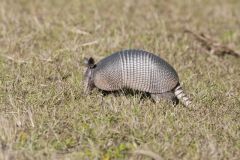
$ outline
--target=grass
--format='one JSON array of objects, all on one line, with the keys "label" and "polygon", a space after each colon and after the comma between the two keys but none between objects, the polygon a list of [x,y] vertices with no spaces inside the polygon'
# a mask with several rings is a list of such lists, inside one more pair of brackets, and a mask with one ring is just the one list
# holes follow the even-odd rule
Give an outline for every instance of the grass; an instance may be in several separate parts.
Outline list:
[{"label": "grass", "polygon": [[[0,159],[111,159],[158,159],[238,159],[240,155],[240,68],[239,59],[231,56],[219,57],[211,56],[191,37],[183,33],[183,28],[189,28],[195,31],[200,31],[210,35],[221,42],[232,45],[239,50],[240,46],[240,32],[239,28],[240,20],[240,2],[236,0],[199,0],[193,1],[189,0],[181,1],[177,0],[165,1],[151,0],[127,1],[93,0],[86,1],[80,0],[45,0],[41,1],[19,0],[0,0],[0,7]],[[83,58],[91,56],[98,60],[116,51],[127,48],[140,48],[156,53],[173,65],[178,72],[182,84],[196,106],[195,110],[190,110],[180,105],[173,107],[169,104],[163,103],[154,104],[149,98],[141,99],[139,95],[108,95],[101,101],[101,94],[95,90],[93,94],[88,96],[83,95],[82,77],[84,68],[82,62]]]}]

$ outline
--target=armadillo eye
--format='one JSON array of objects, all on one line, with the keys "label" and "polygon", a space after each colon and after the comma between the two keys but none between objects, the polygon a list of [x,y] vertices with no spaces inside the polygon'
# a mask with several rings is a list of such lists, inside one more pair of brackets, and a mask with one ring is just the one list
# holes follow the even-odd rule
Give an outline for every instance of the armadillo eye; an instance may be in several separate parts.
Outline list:
[{"label": "armadillo eye", "polygon": [[92,69],[96,67],[95,63],[94,65],[91,65],[90,68]]}]

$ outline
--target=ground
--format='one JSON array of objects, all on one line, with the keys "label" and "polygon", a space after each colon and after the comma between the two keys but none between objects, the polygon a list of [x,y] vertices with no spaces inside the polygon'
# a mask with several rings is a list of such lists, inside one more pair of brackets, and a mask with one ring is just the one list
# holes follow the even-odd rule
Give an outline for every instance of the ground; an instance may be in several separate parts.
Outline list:
[{"label": "ground", "polygon": [[[235,49],[240,51],[240,1],[236,0],[168,0],[118,0],[44,0],[40,1],[20,0],[0,0],[0,159],[105,159],[197,159],[239,159],[240,152],[240,59],[229,55],[222,57],[211,55],[191,36],[183,31],[186,28],[209,35],[214,39]],[[182,86],[191,98],[195,106],[190,109],[182,105],[174,106],[165,102],[155,104],[148,98],[142,98],[139,94],[123,95],[108,95],[102,98],[101,93],[95,89],[92,95],[84,96],[82,82],[84,65],[83,58],[93,56],[97,61],[113,52],[128,48],[135,48],[147,50],[160,56],[170,63],[178,72]]]}]

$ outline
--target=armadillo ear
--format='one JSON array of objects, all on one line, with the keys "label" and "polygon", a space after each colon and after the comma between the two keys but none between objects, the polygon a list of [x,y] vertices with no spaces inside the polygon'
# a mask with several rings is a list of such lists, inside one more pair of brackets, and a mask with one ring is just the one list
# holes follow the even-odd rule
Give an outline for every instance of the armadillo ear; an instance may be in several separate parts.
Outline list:
[{"label": "armadillo ear", "polygon": [[93,68],[95,66],[95,62],[93,58],[91,57],[89,58],[84,58],[84,63],[86,67]]},{"label": "armadillo ear", "polygon": [[95,62],[93,58],[91,56],[88,60],[88,65],[93,66],[94,66]]}]

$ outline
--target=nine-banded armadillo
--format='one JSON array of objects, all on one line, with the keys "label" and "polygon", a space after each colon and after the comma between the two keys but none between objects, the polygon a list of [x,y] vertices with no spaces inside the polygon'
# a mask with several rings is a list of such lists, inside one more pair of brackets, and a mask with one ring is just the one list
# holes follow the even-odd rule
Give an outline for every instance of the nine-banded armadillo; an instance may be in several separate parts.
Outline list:
[{"label": "nine-banded armadillo", "polygon": [[152,98],[156,101],[163,99],[171,100],[171,101],[175,102],[179,100],[186,106],[189,106],[191,102],[184,92],[179,82],[179,78],[176,72],[172,66],[165,61],[159,57],[153,54],[146,51],[133,49],[130,49],[117,52],[103,59],[96,64],[95,63],[93,58],[85,59],[85,63],[87,67],[84,77],[84,84],[85,88],[83,92],[88,93],[95,87],[107,91],[113,91],[120,90],[126,88],[150,93]]}]

